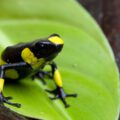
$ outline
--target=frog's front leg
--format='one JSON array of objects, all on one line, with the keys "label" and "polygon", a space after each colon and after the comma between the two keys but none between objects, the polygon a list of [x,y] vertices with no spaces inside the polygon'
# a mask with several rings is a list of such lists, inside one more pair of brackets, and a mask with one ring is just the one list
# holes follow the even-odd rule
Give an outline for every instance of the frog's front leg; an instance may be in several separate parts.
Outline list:
[{"label": "frog's front leg", "polygon": [[51,71],[47,71],[41,70],[34,75],[32,77],[33,81],[35,78],[39,78],[45,86],[46,83],[45,80],[45,77],[52,79],[53,78],[52,73]]},{"label": "frog's front leg", "polygon": [[22,104],[14,103],[10,102],[9,100],[13,98],[11,97],[5,97],[3,94],[4,81],[6,80],[4,78],[5,74],[5,70],[17,68],[15,67],[26,66],[28,65],[24,62],[21,63],[17,63],[11,64],[12,63],[8,64],[5,64],[0,66],[0,103],[2,104],[6,103],[13,106],[18,107],[22,106],[20,105]]},{"label": "frog's front leg", "polygon": [[51,65],[53,78],[55,82],[56,85],[56,89],[52,91],[48,90],[46,90],[47,92],[52,93],[56,96],[50,99],[53,99],[51,100],[57,99],[61,99],[65,106],[65,107],[69,107],[69,103],[68,105],[65,99],[67,97],[75,97],[78,95],[76,94],[67,94],[65,93],[63,88],[61,76],[59,71],[55,63],[53,62],[49,65]]}]

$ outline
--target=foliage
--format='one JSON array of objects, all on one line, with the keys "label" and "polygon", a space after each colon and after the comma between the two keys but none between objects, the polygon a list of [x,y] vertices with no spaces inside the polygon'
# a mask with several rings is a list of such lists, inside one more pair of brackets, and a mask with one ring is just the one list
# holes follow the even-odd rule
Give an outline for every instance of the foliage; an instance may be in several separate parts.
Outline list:
[{"label": "foliage", "polygon": [[61,0],[56,2],[55,0],[19,0],[1,0],[0,9],[0,48],[1,52],[7,46],[15,43],[27,41],[26,42],[39,38],[43,38],[53,33],[57,33],[61,35],[65,42],[64,48],[60,55],[55,59],[58,65],[62,75],[63,79],[64,88],[67,93],[77,93],[79,97],[75,98],[68,98],[67,101],[71,106],[67,110],[63,105],[60,100],[52,101],[48,98],[49,94],[48,94],[43,90],[47,88],[51,90],[55,88],[53,81],[46,79],[48,86],[43,86],[39,80],[32,81],[28,78],[19,82],[19,84],[6,84],[4,91],[5,95],[10,95],[14,97],[13,101],[21,103],[22,105],[21,109],[10,107],[14,110],[24,115],[36,118],[40,118],[48,120],[100,120],[116,120],[118,116],[118,80],[119,80],[117,67],[116,66],[113,55],[105,37],[98,26],[86,11],[73,0]]}]

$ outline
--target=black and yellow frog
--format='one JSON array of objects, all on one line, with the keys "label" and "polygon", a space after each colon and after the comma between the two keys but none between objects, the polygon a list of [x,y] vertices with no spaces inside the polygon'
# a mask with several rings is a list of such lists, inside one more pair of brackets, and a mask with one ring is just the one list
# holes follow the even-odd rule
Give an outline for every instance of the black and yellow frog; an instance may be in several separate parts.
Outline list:
[{"label": "black and yellow frog", "polygon": [[[27,77],[38,77],[44,81],[44,76],[47,75],[54,80],[56,85],[56,89],[52,91],[48,90],[46,90],[46,91],[55,95],[55,97],[50,99],[61,99],[65,106],[66,107],[70,106],[66,102],[65,98],[68,97],[75,97],[78,95],[74,94],[66,94],[63,89],[63,86],[61,76],[56,64],[53,60],[60,52],[62,50],[64,43],[60,36],[57,34],[52,34],[51,36],[47,37],[48,38],[34,40],[33,42],[25,43],[20,43],[12,46],[8,46],[2,53],[0,60],[0,102],[5,103],[18,107],[20,107],[20,104],[10,102],[11,97],[4,97],[3,92],[4,82],[5,80],[7,84],[7,81],[15,81],[26,78]],[[51,67],[51,72],[43,71],[43,69],[46,65],[50,65]]]}]

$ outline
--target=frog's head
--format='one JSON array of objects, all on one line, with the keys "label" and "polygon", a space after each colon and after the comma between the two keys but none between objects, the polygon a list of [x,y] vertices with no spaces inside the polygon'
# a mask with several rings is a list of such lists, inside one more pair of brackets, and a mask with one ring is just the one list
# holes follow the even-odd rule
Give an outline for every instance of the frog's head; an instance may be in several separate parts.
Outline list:
[{"label": "frog's head", "polygon": [[64,43],[60,36],[57,34],[52,34],[52,35],[47,38],[48,39],[39,40],[35,43],[36,53],[37,58],[44,58],[48,61],[49,61],[55,58],[60,51],[62,50]]}]

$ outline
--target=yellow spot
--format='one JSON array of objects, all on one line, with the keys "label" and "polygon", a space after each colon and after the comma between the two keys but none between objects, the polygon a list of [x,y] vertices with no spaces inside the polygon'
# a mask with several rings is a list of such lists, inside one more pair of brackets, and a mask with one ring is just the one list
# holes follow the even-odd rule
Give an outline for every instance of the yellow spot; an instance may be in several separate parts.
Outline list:
[{"label": "yellow spot", "polygon": [[29,48],[25,48],[25,50],[24,48],[21,54],[22,57],[24,61],[28,63],[28,64],[32,64],[31,65],[36,63],[37,61],[37,57],[35,57],[33,53]]},{"label": "yellow spot", "polygon": [[4,83],[4,79],[0,78],[0,92],[3,91]]},{"label": "yellow spot", "polygon": [[34,54],[29,48],[25,48],[22,52],[21,55],[24,61],[31,65],[31,67],[35,69],[35,68],[39,68],[45,61],[45,59],[43,58],[38,59]]},{"label": "yellow spot", "polygon": [[45,61],[45,59],[43,58],[41,58],[37,60],[36,63],[35,62],[32,66],[32,68],[36,69],[34,68],[39,68]]},{"label": "yellow spot", "polygon": [[62,87],[62,81],[59,70],[57,70],[55,71],[53,76],[55,81],[57,85],[57,86]]},{"label": "yellow spot", "polygon": [[18,72],[14,69],[9,69],[5,71],[5,76],[6,78],[15,79],[19,78],[19,76]]},{"label": "yellow spot", "polygon": [[0,58],[0,65],[6,64],[6,62],[1,59],[3,58]]},{"label": "yellow spot", "polygon": [[53,36],[47,39],[56,44],[64,44],[63,40],[59,37],[57,36]]}]

